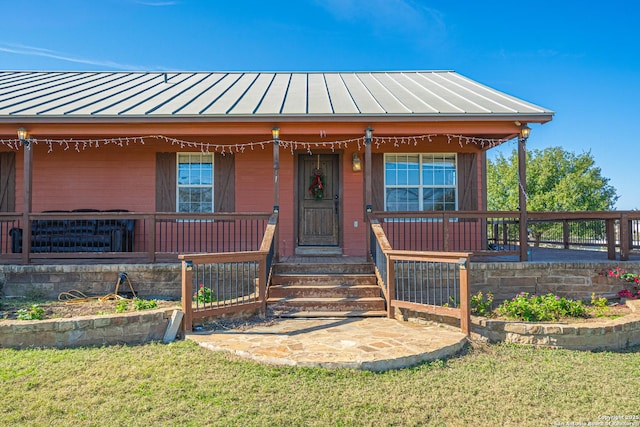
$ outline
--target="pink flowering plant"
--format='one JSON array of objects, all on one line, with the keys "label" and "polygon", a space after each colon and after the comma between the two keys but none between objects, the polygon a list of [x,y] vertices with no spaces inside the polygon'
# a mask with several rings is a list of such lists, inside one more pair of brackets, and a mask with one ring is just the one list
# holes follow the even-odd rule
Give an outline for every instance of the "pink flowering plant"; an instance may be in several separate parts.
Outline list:
[{"label": "pink flowering plant", "polygon": [[619,279],[624,282],[628,284],[629,288],[625,288],[619,291],[618,294],[619,298],[636,299],[640,297],[640,275],[635,273],[630,273],[618,266],[603,273],[605,276]]},{"label": "pink flowering plant", "polygon": [[193,299],[199,303],[203,304],[210,303],[215,301],[214,293],[212,289],[203,285],[205,284],[200,284],[198,290],[193,294]]}]

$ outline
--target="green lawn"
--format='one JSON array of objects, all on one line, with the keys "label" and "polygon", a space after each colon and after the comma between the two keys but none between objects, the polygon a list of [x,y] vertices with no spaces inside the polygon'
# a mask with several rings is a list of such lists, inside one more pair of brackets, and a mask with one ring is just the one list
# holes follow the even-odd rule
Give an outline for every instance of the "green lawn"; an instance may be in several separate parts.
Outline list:
[{"label": "green lawn", "polygon": [[111,347],[65,350],[0,350],[0,379],[2,398],[0,406],[0,425],[59,426],[172,426],[229,425],[320,426],[362,425],[541,426],[604,421],[607,416],[640,417],[640,347],[624,353],[599,353],[527,348],[512,345],[478,346],[458,357],[407,369],[382,373],[264,366],[226,354],[207,351],[190,342],[180,342],[169,345],[153,344],[129,347]]}]

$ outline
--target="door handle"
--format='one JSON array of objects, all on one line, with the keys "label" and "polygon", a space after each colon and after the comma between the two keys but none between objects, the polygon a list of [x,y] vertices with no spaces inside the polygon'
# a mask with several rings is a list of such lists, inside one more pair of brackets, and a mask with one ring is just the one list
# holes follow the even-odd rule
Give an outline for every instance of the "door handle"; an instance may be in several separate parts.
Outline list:
[{"label": "door handle", "polygon": [[334,208],[336,216],[338,214],[339,204],[339,196],[336,194],[334,198]]}]

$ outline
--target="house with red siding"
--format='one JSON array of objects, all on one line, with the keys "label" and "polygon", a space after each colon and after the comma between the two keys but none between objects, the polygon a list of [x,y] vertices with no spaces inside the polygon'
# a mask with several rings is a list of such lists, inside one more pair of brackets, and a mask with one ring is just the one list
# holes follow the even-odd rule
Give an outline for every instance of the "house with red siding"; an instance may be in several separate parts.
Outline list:
[{"label": "house with red siding", "polygon": [[[32,72],[0,71],[0,211],[4,214],[48,214],[106,212],[197,214],[279,212],[278,255],[314,254],[367,255],[367,212],[449,212],[486,210],[486,151],[518,136],[524,125],[551,121],[553,112],[481,84],[452,71],[360,72],[309,73],[303,72]],[[30,252],[25,258],[86,251],[101,257],[100,242],[87,242],[86,248],[64,249],[65,238],[57,245],[41,242],[33,226]],[[25,229],[22,217],[3,216],[1,258],[9,259],[25,247],[15,229]],[[105,252],[147,253],[150,249],[143,220],[135,221],[135,240],[126,244],[105,245]],[[487,242],[479,229],[475,249]],[[167,252],[182,253],[178,240]],[[189,239],[207,239],[198,233]]]},{"label": "house with red siding", "polygon": [[[393,308],[453,312],[468,333],[468,281],[466,269],[470,254],[514,255],[527,260],[527,232],[525,146],[531,125],[551,121],[553,112],[472,80],[453,71],[325,72],[74,72],[0,71],[0,262],[4,264],[136,264],[181,263],[184,323],[189,330],[194,318],[246,308],[265,310],[268,303],[285,311],[393,315]],[[517,137],[521,171],[521,212],[487,213],[486,151]],[[215,300],[191,299],[196,286]],[[32,281],[27,271],[6,281]]]}]

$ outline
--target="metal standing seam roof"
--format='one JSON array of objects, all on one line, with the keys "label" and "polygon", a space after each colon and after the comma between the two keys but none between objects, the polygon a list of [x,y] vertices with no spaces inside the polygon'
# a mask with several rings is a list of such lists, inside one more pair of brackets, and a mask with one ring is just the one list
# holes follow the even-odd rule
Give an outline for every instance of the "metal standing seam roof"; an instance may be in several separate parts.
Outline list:
[{"label": "metal standing seam roof", "polygon": [[72,72],[0,71],[0,120],[15,118],[144,118],[148,117],[167,118],[279,118],[376,117],[380,118],[439,117],[465,118],[508,117],[536,117],[541,122],[550,120],[554,112],[483,85],[452,71],[360,72],[307,73],[303,72]]}]

